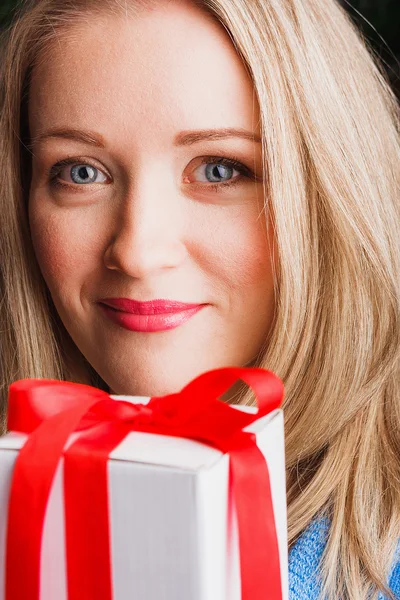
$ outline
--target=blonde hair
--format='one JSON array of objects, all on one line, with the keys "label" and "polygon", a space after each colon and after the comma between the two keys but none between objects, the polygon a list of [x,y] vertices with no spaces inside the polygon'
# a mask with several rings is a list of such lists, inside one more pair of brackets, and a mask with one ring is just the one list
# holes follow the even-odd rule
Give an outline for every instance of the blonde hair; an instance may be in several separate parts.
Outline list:
[{"label": "blonde hair", "polygon": [[[343,9],[333,0],[195,0],[226,29],[251,76],[259,100],[265,161],[265,210],[272,218],[279,251],[276,321],[257,364],[274,371],[284,380],[289,540],[290,548],[313,518],[324,513],[330,519],[330,533],[321,565],[324,598],[359,600],[376,598],[379,590],[394,598],[385,585],[399,536],[400,510],[400,406],[399,381],[400,302],[399,193],[400,185],[399,108],[382,69]],[[58,33],[77,21],[70,17],[87,11],[123,9],[116,0],[37,0],[26,3],[25,9],[10,28],[1,58],[0,151],[3,173],[0,183],[0,329],[1,333],[0,370],[2,402],[5,407],[8,385],[17,378],[44,377],[82,381],[107,388],[70,339],[56,313],[38,267],[31,244],[26,210],[29,184],[29,155],[24,147],[28,138],[26,108],[30,71],[39,53]],[[248,391],[240,401],[249,404],[254,400]]]}]

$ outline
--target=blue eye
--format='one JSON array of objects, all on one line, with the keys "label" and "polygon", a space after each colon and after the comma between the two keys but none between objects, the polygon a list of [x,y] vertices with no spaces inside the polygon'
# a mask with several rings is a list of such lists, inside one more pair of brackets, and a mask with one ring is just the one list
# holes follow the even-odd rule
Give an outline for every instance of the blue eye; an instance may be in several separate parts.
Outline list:
[{"label": "blue eye", "polygon": [[106,183],[108,180],[107,176],[99,169],[89,164],[83,163],[77,163],[68,158],[54,165],[50,170],[50,179],[53,184],[63,185],[63,182],[69,184],[83,185],[95,183]]},{"label": "blue eye", "polygon": [[231,166],[225,165],[223,164],[211,163],[205,165],[205,176],[207,177],[207,181],[214,183],[218,183],[222,181],[226,181],[232,178],[235,171],[237,171]]},{"label": "blue eye", "polygon": [[196,167],[192,172],[190,176],[185,177],[185,183],[203,184],[204,190],[217,191],[238,185],[247,183],[245,181],[251,181],[255,182],[260,180],[254,172],[237,159],[218,156],[206,156],[201,158],[201,164]]},{"label": "blue eye", "polygon": [[88,165],[75,165],[70,170],[70,176],[73,182],[83,184],[91,183],[95,182],[97,176],[98,170],[95,168]]}]

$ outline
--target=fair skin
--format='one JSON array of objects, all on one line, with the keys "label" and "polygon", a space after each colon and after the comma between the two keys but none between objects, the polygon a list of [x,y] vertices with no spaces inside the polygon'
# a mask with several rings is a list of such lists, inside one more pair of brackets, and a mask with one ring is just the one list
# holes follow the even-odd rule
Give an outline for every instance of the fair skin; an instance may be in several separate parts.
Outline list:
[{"label": "fair skin", "polygon": [[[34,69],[29,100],[29,116],[33,158],[33,172],[29,202],[29,219],[35,254],[57,310],[73,341],[115,394],[158,395],[175,392],[200,373],[217,367],[249,365],[255,360],[271,329],[274,307],[272,252],[273,241],[263,210],[262,162],[258,107],[253,86],[224,29],[192,3],[175,0],[132,16],[91,15],[70,28],[62,42],[54,43]],[[107,296],[147,301],[161,298],[205,305],[182,325],[163,331],[131,331],[112,321],[98,302]],[[190,139],[191,143],[178,143],[186,132],[234,128],[251,134],[246,138],[233,135],[219,139]],[[237,159],[243,167],[216,164],[212,157]],[[48,172],[55,164],[69,158],[73,162],[53,169],[54,184]],[[96,139],[96,144],[77,138],[72,129]]]}]

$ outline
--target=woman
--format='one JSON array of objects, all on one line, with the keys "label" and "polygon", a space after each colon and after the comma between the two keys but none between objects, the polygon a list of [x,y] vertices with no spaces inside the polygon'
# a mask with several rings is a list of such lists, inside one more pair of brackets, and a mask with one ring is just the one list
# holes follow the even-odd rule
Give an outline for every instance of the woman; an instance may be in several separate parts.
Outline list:
[{"label": "woman", "polygon": [[[384,77],[343,10],[332,0],[161,0],[153,2],[102,0],[36,0],[28,2],[3,42],[1,86],[2,101],[0,145],[3,174],[0,184],[1,344],[0,366],[3,406],[12,380],[29,377],[57,378],[89,383],[118,394],[157,395],[174,392],[202,371],[228,365],[258,365],[275,371],[284,381],[291,600],[320,598],[361,600],[400,597],[400,557],[396,551],[399,539],[400,501],[399,302],[399,109]],[[225,400],[252,403],[250,392],[238,387]]]}]

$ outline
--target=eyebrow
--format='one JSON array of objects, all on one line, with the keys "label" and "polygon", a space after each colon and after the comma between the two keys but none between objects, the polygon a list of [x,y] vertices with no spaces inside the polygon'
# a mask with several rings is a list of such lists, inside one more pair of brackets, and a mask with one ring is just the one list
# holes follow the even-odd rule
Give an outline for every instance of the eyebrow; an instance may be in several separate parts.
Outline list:
[{"label": "eyebrow", "polygon": [[175,145],[180,146],[192,145],[200,141],[216,141],[221,139],[237,137],[259,143],[261,143],[261,138],[257,133],[248,131],[241,128],[223,128],[221,129],[210,129],[191,131],[184,131],[177,134],[174,141]]},{"label": "eyebrow", "polygon": [[[252,142],[261,143],[261,136],[257,133],[248,131],[241,128],[223,128],[219,129],[211,129],[182,131],[174,137],[174,146],[186,146],[195,144],[201,141],[215,141],[230,138],[240,138],[252,141]],[[29,147],[31,148],[36,144],[45,140],[55,138],[69,139],[105,149],[106,145],[104,138],[99,134],[94,132],[71,128],[56,128],[35,136],[30,142]]]},{"label": "eyebrow", "polygon": [[96,133],[88,131],[83,131],[79,129],[69,128],[57,128],[55,129],[51,129],[32,138],[29,147],[31,148],[36,144],[48,139],[57,138],[68,139],[85,143],[85,144],[103,148],[107,147],[103,137]]}]

